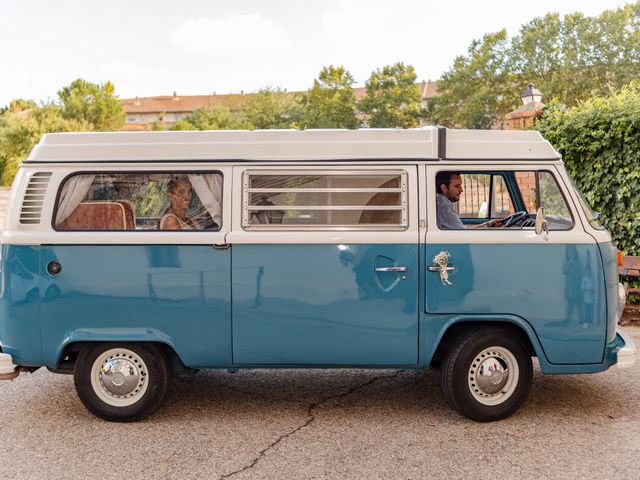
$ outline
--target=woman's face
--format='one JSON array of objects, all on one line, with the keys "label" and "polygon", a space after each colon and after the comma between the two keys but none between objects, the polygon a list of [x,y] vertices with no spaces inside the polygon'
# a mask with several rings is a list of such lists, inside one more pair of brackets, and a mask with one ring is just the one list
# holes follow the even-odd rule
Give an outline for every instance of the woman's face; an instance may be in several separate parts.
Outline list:
[{"label": "woman's face", "polygon": [[176,186],[172,192],[169,192],[170,201],[174,210],[182,211],[186,211],[190,204],[192,199],[192,190],[190,182],[177,182]]}]

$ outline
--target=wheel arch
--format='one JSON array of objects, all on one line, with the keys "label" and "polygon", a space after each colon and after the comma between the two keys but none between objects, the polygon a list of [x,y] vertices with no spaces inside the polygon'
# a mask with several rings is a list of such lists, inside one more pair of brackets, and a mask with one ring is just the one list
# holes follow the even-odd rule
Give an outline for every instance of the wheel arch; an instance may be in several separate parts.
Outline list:
[{"label": "wheel arch", "polygon": [[153,345],[160,349],[168,358],[172,371],[177,372],[183,371],[187,369],[172,345],[159,340],[150,340],[146,341],[122,339],[115,340],[109,339],[107,340],[79,340],[66,343],[59,354],[54,367],[49,367],[50,370],[56,373],[64,373],[69,374],[73,373],[77,357],[82,349],[89,344],[106,343],[127,343],[148,344]]},{"label": "wheel arch", "polygon": [[544,351],[534,330],[529,323],[519,317],[506,316],[492,317],[462,316],[455,316],[448,321],[441,329],[434,345],[428,355],[426,364],[432,366],[438,366],[449,346],[461,335],[470,331],[488,327],[494,327],[499,326],[511,331],[520,338],[530,351],[531,355],[537,357],[542,365],[546,365],[548,362]]}]

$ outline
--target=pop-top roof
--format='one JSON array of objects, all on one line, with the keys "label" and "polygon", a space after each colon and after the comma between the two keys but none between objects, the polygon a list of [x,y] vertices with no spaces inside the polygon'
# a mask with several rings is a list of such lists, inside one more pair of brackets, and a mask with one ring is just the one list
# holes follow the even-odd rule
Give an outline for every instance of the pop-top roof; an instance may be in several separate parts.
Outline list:
[{"label": "pop-top roof", "polygon": [[555,160],[561,157],[537,131],[453,130],[440,127],[424,127],[415,129],[302,130],[210,131],[118,132],[112,133],[58,133],[45,135],[31,153],[26,162],[88,162],[169,160],[174,161],[206,160],[211,161],[311,161],[334,160],[504,160],[508,159]]}]

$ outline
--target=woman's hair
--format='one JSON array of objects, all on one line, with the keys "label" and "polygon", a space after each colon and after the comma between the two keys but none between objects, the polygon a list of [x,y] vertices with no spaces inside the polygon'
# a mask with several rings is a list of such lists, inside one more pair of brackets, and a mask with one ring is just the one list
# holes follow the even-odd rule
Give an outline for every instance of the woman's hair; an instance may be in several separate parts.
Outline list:
[{"label": "woman's hair", "polygon": [[[179,183],[190,183],[188,176],[184,175],[173,175],[167,184],[167,193],[173,193]],[[162,215],[166,215],[170,211],[172,207],[171,202],[164,211]]]},{"label": "woman's hair", "polygon": [[186,175],[176,175],[172,177],[171,177],[167,185],[167,192],[174,192],[175,189],[179,183],[191,183]]}]

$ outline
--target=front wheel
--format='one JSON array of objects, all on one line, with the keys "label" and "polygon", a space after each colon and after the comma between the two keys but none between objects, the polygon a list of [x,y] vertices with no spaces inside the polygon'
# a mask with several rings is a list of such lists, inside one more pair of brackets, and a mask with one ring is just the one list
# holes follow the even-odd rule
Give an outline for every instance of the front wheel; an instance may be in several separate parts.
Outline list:
[{"label": "front wheel", "polygon": [[484,422],[504,419],[517,411],[527,397],[532,381],[532,361],[526,344],[512,329],[489,327],[462,334],[450,348],[445,357],[441,371],[441,386],[446,400],[454,409],[471,419]]},{"label": "front wheel", "polygon": [[120,343],[98,343],[87,345],[79,354],[74,367],[74,382],[78,396],[87,409],[100,418],[115,421],[133,421],[140,420],[148,416],[160,406],[168,391],[170,376],[169,364],[166,356],[160,348],[152,344]]}]

